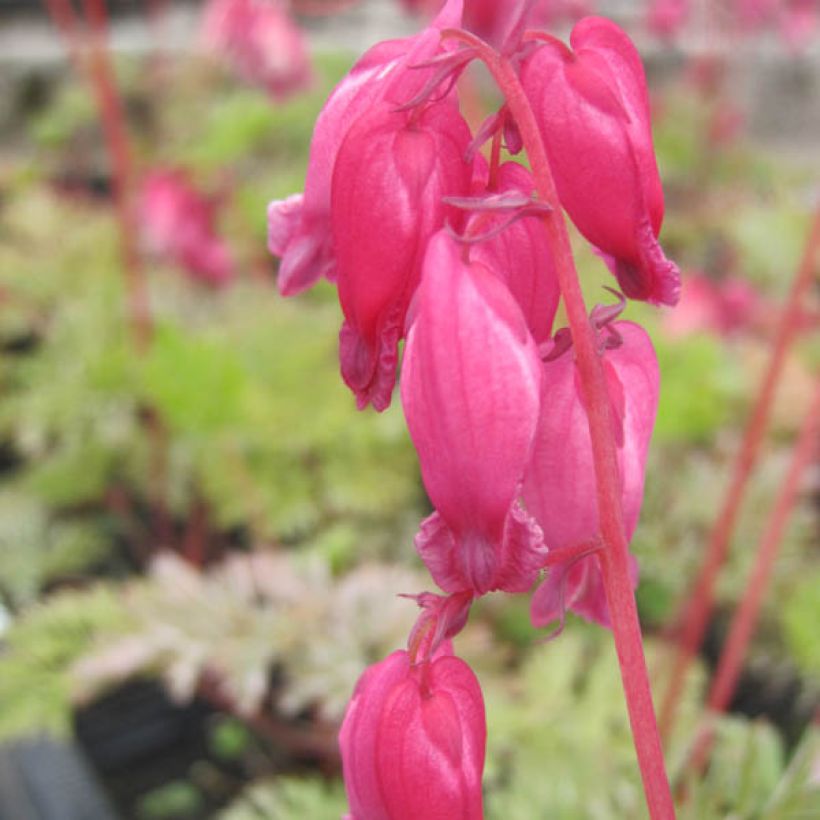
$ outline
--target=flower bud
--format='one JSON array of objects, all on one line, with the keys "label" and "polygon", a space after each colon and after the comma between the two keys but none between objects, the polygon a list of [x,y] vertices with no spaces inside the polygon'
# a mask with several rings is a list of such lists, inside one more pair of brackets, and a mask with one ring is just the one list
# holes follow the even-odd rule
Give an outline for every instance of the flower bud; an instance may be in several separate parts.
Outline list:
[{"label": "flower bud", "polygon": [[485,755],[486,729],[483,699],[478,681],[466,663],[448,653],[441,652],[431,661],[412,666],[407,651],[398,651],[368,669],[360,679],[346,713],[340,734],[344,778],[350,807],[350,820],[416,820],[420,818],[461,818],[465,820],[480,820],[482,813],[481,780]]}]

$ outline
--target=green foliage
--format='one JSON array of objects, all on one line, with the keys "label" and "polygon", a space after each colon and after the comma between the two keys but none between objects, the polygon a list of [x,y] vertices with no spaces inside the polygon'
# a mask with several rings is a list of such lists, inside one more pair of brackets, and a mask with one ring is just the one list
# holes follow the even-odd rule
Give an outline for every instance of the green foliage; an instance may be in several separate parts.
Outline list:
[{"label": "green foliage", "polygon": [[797,663],[808,673],[814,676],[820,676],[820,634],[817,627],[820,622],[820,572],[813,571],[796,580],[783,604],[782,620],[786,639],[789,649]]},{"label": "green foliage", "polygon": [[50,580],[70,576],[83,571],[106,557],[109,547],[104,533],[91,522],[53,519],[45,506],[34,497],[11,489],[0,489],[0,586],[13,604],[18,606],[31,601]]},{"label": "green foliage", "polygon": [[119,596],[104,587],[98,586],[87,590],[61,593],[30,609],[24,617],[14,622],[7,634],[4,648],[0,656],[0,735],[3,739],[45,732],[61,736],[70,731],[70,668],[91,646],[101,632],[111,633],[124,629],[127,622]]},{"label": "green foliage", "polygon": [[669,341],[661,334],[656,334],[653,339],[658,358],[662,381],[654,438],[657,443],[683,441],[695,444],[709,442],[720,427],[726,424],[739,409],[738,400],[739,388],[743,387],[742,378],[728,352],[714,336],[697,335],[681,340]]},{"label": "green foliage", "polygon": [[261,709],[269,691],[271,672],[277,668],[283,681],[274,694],[277,710],[292,717],[310,706],[331,719],[340,717],[361,670],[403,643],[415,616],[414,604],[396,596],[396,591],[420,589],[421,580],[402,570],[371,565],[360,567],[338,580],[331,578],[325,566],[313,557],[304,561],[287,554],[261,554],[235,555],[203,575],[170,553],[155,560],[150,577],[127,585],[123,602],[132,624],[127,635],[103,636],[72,670],[75,691],[83,700],[128,677],[147,674],[160,675],[174,698],[191,700],[205,673],[219,680],[220,688],[240,714],[251,715]]},{"label": "green foliage", "polygon": [[252,735],[245,725],[239,720],[229,717],[221,717],[212,728],[209,734],[209,746],[212,753],[216,758],[229,761],[238,760],[252,743]]},{"label": "green foliage", "polygon": [[263,818],[275,818],[279,820],[337,820],[346,810],[347,802],[340,782],[323,780],[317,777],[304,778],[290,777],[282,777],[262,782],[250,785],[230,807],[219,815],[220,820],[259,820]]},{"label": "green foliage", "polygon": [[137,817],[141,820],[172,820],[177,817],[186,817],[199,816],[203,807],[203,800],[201,794],[194,785],[185,780],[176,780],[165,784],[149,792],[141,797],[137,810]]}]

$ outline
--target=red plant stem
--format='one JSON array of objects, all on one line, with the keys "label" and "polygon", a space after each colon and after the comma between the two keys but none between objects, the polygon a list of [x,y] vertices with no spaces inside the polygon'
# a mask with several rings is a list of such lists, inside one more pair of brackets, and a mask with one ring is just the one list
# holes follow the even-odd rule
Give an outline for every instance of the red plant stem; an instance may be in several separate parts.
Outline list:
[{"label": "red plant stem", "polygon": [[445,35],[460,39],[472,47],[486,65],[503,94],[510,114],[516,122],[531,165],[539,197],[553,209],[543,220],[551,245],[561,292],[571,330],[584,403],[587,412],[595,470],[600,529],[604,548],[598,551],[631,726],[650,816],[655,820],[674,818],[675,813],[654,713],[640,627],[628,563],[628,547],[622,521],[620,481],[610,416],[611,410],[604,374],[575,268],[568,234],[545,149],[534,114],[513,66],[483,41],[462,31],[446,31]]},{"label": "red plant stem", "polygon": [[[748,645],[755,629],[763,599],[782,540],[783,534],[796,501],[804,471],[817,454],[817,437],[820,430],[820,383],[818,383],[808,412],[804,420],[793,453],[787,476],[760,542],[754,565],[741,602],[733,617],[708,697],[707,706],[711,712],[724,712],[728,706],[734,693]],[[690,759],[692,770],[700,772],[708,760],[713,738],[712,726],[708,723],[700,734]]]},{"label": "red plant stem", "polygon": [[152,325],[146,281],[136,245],[136,227],[131,199],[132,165],[122,102],[118,93],[107,45],[107,14],[104,0],[82,0],[91,35],[88,47],[88,69],[102,123],[107,148],[112,164],[115,203],[119,229],[121,251],[127,291],[129,318],[136,349],[144,353],[150,343]]},{"label": "red plant stem", "polygon": [[815,262],[820,244],[820,206],[816,211],[802,260],[791,286],[787,302],[782,312],[765,374],[734,465],[733,474],[722,508],[712,530],[702,565],[690,595],[684,603],[677,622],[680,626],[679,644],[660,713],[661,736],[668,739],[673,727],[678,705],[689,668],[700,646],[714,607],[715,587],[719,572],[727,556],[731,538],[749,479],[756,462],[788,351],[800,325],[801,304],[813,279]]},{"label": "red plant stem", "polygon": [[78,29],[78,23],[71,0],[44,0],[49,15],[63,38],[71,62],[75,70],[79,73],[83,73],[82,51]]}]

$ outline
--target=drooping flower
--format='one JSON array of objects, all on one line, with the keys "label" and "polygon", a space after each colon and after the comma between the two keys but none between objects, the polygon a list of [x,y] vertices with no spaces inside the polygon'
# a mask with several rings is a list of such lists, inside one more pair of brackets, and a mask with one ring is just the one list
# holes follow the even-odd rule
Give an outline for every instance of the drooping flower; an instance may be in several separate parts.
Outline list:
[{"label": "drooping flower", "polygon": [[142,182],[138,197],[137,218],[143,241],[150,251],[181,267],[194,279],[213,286],[225,285],[233,278],[235,271],[230,252],[225,242],[218,236],[215,225],[218,205],[217,199],[206,197],[194,187],[186,173],[179,169],[164,169],[149,173]]},{"label": "drooping flower", "polygon": [[412,666],[407,651],[397,651],[368,669],[359,680],[345,716],[340,735],[344,779],[350,807],[350,820],[415,820],[419,818],[477,820],[483,817],[481,784],[486,742],[486,725],[483,700],[479,683],[467,664],[452,655],[447,645],[431,660]]},{"label": "drooping flower", "polygon": [[[535,342],[539,345],[550,338],[560,293],[549,240],[543,225],[538,219],[524,218],[512,223],[499,233],[486,241],[479,242],[471,249],[470,256],[473,261],[484,263],[486,267],[500,275],[519,304]],[[523,166],[514,162],[506,162],[497,169],[497,191],[501,193],[519,192],[528,197],[534,193],[535,185],[530,172]],[[501,216],[490,219],[480,212],[470,220],[464,231],[468,236],[474,227],[479,233],[488,231],[504,220]]]},{"label": "drooping flower", "polygon": [[404,336],[405,314],[419,280],[423,256],[429,237],[443,226],[447,207],[442,200],[446,195],[462,195],[470,191],[471,167],[463,160],[470,137],[469,128],[453,107],[435,104],[419,113],[376,109],[363,118],[350,131],[338,153],[333,179],[331,224],[337,265],[339,299],[346,319],[340,334],[340,357],[342,377],[355,394],[360,409],[370,403],[379,411],[389,404],[395,380],[399,340]]},{"label": "drooping flower", "polygon": [[294,295],[311,286],[323,276],[334,281],[336,277],[336,263],[330,231],[331,183],[337,153],[348,131],[363,115],[380,106],[391,110],[413,98],[430,76],[430,70],[408,68],[430,59],[442,50],[440,29],[460,26],[463,0],[450,0],[427,29],[414,37],[378,43],[361,58],[333,91],[316,121],[312,139],[304,193],[271,202],[268,209],[269,247],[272,254],[281,258],[277,282],[282,295]]},{"label": "drooping flower", "polygon": [[534,343],[519,306],[498,275],[481,262],[464,261],[462,247],[443,231],[429,242],[405,352],[400,392],[409,429],[419,455],[423,482],[437,511],[422,523],[415,545],[437,584],[449,594],[469,590],[481,595],[492,589],[520,592],[530,588],[546,555],[539,528],[517,503],[520,483],[530,455],[538,418],[541,366]]},{"label": "drooping flower", "polygon": [[[594,464],[587,418],[573,354],[569,351],[543,365],[541,414],[532,455],[524,480],[523,495],[527,508],[535,517],[543,530],[545,542],[552,551],[597,541],[599,527]],[[604,369],[611,405],[620,477],[625,535],[630,539],[637,524],[643,493],[646,459],[657,407],[659,384],[658,365],[650,339],[644,330],[634,323],[619,320],[610,326],[622,340],[619,347],[604,352]],[[533,599],[532,614],[535,625],[544,625],[561,615],[562,605],[591,620],[608,626],[608,611],[596,556],[592,554],[552,569]],[[633,564],[636,581],[638,568]]]},{"label": "drooping flower", "polygon": [[523,63],[521,80],[537,117],[562,205],[583,235],[603,254],[626,296],[655,303],[676,304],[679,291],[679,271],[665,256],[657,240],[663,217],[663,195],[652,142],[648,95],[642,63],[634,45],[619,27],[605,18],[589,17],[576,24],[571,36],[572,51],[557,39],[544,35],[546,41]]},{"label": "drooping flower", "polygon": [[202,38],[205,46],[222,55],[246,81],[264,88],[275,100],[282,100],[307,87],[312,79],[312,71],[304,39],[279,0],[211,0],[205,10],[202,27]]}]

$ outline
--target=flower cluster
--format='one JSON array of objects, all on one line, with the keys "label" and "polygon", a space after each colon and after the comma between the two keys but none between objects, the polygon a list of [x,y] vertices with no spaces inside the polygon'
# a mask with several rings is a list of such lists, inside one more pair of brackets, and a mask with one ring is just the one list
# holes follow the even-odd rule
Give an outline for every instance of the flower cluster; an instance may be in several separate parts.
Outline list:
[{"label": "flower cluster", "polygon": [[[553,328],[560,294],[554,243],[546,222],[554,216],[525,165],[499,159],[502,142],[512,156],[521,151],[523,130],[505,105],[472,134],[459,109],[457,78],[475,53],[469,2],[449,0],[428,27],[414,38],[380,43],[364,55],[333,92],[316,122],[304,192],[269,205],[269,248],[280,260],[278,285],[284,295],[299,293],[323,276],[336,283],[344,319],[339,335],[340,371],[360,407],[386,408],[391,402],[401,358],[401,401],[434,513],[420,524],[415,549],[444,594],[416,594],[421,613],[407,646],[365,672],[348,710],[340,738],[352,818],[480,817],[485,730],[481,693],[470,669],[453,655],[449,640],[465,626],[472,600],[493,590],[524,594],[535,586],[531,619],[540,626],[562,617],[566,608],[605,626],[611,618],[597,554],[602,550],[592,441],[572,332]],[[622,30],[604,18],[585,18],[572,31],[571,48],[547,34],[527,32],[533,3],[509,3],[492,28],[492,48],[515,72],[536,121],[563,209],[603,259],[621,288],[616,305],[594,307],[588,319],[603,370],[627,539],[636,526],[643,492],[645,462],[657,404],[659,371],[651,342],[642,327],[618,318],[627,297],[672,306],[680,293],[679,272],[659,247],[663,197],[652,142],[645,77],[637,51]],[[488,139],[494,144],[488,161],[479,150]]]}]

